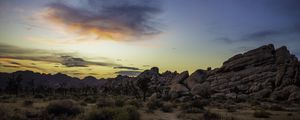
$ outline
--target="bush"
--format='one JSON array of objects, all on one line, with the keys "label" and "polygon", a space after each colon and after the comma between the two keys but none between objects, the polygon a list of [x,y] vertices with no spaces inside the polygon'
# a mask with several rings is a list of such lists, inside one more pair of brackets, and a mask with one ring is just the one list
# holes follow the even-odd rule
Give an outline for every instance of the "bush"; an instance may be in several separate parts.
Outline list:
[{"label": "bush", "polygon": [[160,100],[154,100],[152,101],[148,101],[150,102],[146,103],[146,105],[148,108],[148,110],[154,110],[158,108],[162,107],[163,104],[162,104]]},{"label": "bush", "polygon": [[33,105],[33,101],[29,100],[25,100],[24,102],[23,100],[23,105],[24,107],[28,107]]},{"label": "bush", "polygon": [[138,108],[142,107],[142,103],[140,101],[136,100],[129,100],[128,99],[127,104],[134,106]]},{"label": "bush", "polygon": [[274,104],[275,105],[271,105],[269,109],[272,110],[277,111],[281,111],[285,110],[282,106]]},{"label": "bush", "polygon": [[191,103],[191,107],[194,107],[202,109],[209,104],[209,101],[204,99],[202,100],[197,99],[197,100],[192,101]]},{"label": "bush", "polygon": [[174,106],[170,103],[167,103],[163,104],[163,105],[161,109],[161,111],[166,112],[172,112],[173,111],[172,107]]},{"label": "bush", "polygon": [[80,105],[82,106],[86,106],[88,105],[84,102],[80,102]]},{"label": "bush", "polygon": [[227,112],[236,112],[236,110],[235,106],[228,105],[230,106],[225,106],[225,107],[227,110]]},{"label": "bush", "polygon": [[136,107],[132,106],[125,106],[124,109],[128,112],[129,116],[129,120],[139,120],[140,118],[140,114],[138,112]]},{"label": "bush", "polygon": [[108,99],[103,98],[99,99],[99,100],[96,105],[97,105],[98,108],[106,107],[110,107],[115,105],[115,103],[113,99]]},{"label": "bush", "polygon": [[260,111],[255,111],[253,114],[254,117],[259,118],[269,118],[271,114],[263,110],[258,110]]},{"label": "bush", "polygon": [[217,120],[221,118],[221,116],[215,113],[209,112],[211,111],[208,111],[204,112],[203,116],[204,120]]},{"label": "bush", "polygon": [[184,112],[187,113],[203,113],[204,111],[204,109],[197,108],[193,107],[189,108],[186,109],[182,111]]},{"label": "bush", "polygon": [[0,120],[26,120],[26,117],[23,112],[18,109],[12,108],[10,106],[6,106],[0,105]]},{"label": "bush", "polygon": [[119,107],[107,107],[100,109],[96,110],[92,110],[92,111],[86,114],[85,119],[86,120],[139,120],[139,113],[137,111],[136,107],[132,106],[126,106],[121,108]]},{"label": "bush", "polygon": [[41,94],[38,94],[34,95],[34,98],[41,98],[39,99],[45,98],[45,96]]},{"label": "bush", "polygon": [[96,98],[89,96],[90,97],[86,97],[84,100],[85,102],[90,103],[96,103]]},{"label": "bush", "polygon": [[56,101],[49,103],[50,104],[46,107],[46,111],[50,114],[57,115],[61,115],[74,116],[79,114],[80,112],[81,114],[81,109],[79,105],[75,104],[73,101],[69,100],[59,100],[61,101]]},{"label": "bush", "polygon": [[119,107],[123,107],[125,103],[124,99],[118,97],[118,98],[115,99],[115,105]]}]

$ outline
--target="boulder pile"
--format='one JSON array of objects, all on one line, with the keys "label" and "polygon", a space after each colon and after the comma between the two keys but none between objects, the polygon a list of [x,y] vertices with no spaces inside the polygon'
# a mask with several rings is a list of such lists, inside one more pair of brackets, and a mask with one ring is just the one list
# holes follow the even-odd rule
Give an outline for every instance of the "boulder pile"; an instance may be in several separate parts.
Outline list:
[{"label": "boulder pile", "polygon": [[[138,76],[134,78],[126,78],[125,81],[131,81],[134,87],[134,79],[146,78],[152,80],[149,84],[150,90],[151,91],[148,96],[154,96],[166,98],[170,98],[170,100],[179,100],[179,101],[187,99],[204,98],[217,98],[242,99],[248,99],[248,98],[260,100],[265,99],[276,101],[295,101],[300,100],[300,63],[295,55],[291,54],[285,46],[275,49],[271,43],[270,45],[265,45],[250,51],[240,54],[234,56],[225,61],[220,68],[213,69],[209,68],[205,70],[200,69],[190,74],[187,70],[181,73],[167,71],[161,74],[159,73],[159,69],[156,67],[150,69],[143,72]],[[124,84],[124,80],[122,85],[128,85],[129,83]]]}]

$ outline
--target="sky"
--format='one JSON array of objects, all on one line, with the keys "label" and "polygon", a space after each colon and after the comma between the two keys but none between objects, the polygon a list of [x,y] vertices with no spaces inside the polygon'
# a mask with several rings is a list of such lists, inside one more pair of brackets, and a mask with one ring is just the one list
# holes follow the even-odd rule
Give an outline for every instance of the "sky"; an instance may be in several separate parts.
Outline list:
[{"label": "sky", "polygon": [[191,73],[197,69],[216,68],[221,66],[223,62],[232,56],[267,44],[274,44],[277,48],[281,46],[287,46],[291,53],[300,56],[300,0],[0,0],[0,72],[12,72],[20,70],[29,70],[37,72],[54,74],[58,72],[72,76],[82,78],[86,76],[94,76],[98,78],[107,78],[122,75],[135,76],[144,70],[155,66],[159,67],[161,72],[168,70],[181,72],[187,70]]}]

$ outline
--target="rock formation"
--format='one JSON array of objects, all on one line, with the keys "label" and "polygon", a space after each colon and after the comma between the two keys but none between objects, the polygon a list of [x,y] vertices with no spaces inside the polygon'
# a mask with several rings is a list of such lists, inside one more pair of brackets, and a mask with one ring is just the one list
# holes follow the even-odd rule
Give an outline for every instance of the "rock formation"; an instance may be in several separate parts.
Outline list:
[{"label": "rock formation", "polygon": [[173,73],[169,71],[160,74],[157,67],[152,68],[141,73],[136,79],[143,78],[151,79],[150,87],[151,91],[148,96],[160,96],[164,97],[169,96],[173,100],[179,100],[190,98],[192,99],[196,97],[209,98],[247,99],[255,99],[260,100],[267,99],[275,101],[280,101],[284,100],[293,101],[300,100],[300,65],[298,59],[288,51],[288,49],[284,46],[277,49],[276,50],[272,44],[263,46],[256,49],[240,54],[234,56],[225,61],[221,67],[212,70],[209,68],[206,70],[199,69],[189,75],[189,71],[185,71],[179,74],[176,72]]},{"label": "rock formation", "polygon": [[299,99],[299,62],[296,57],[289,52],[286,47],[282,47],[275,50],[273,45],[266,45],[247,52],[243,54],[239,54],[231,58],[224,62],[222,67],[208,72],[208,76],[207,80],[210,84],[211,89],[218,93],[230,94],[234,92],[239,92],[236,94],[243,94],[254,97],[259,99],[272,97],[273,99],[278,100],[294,100]]}]

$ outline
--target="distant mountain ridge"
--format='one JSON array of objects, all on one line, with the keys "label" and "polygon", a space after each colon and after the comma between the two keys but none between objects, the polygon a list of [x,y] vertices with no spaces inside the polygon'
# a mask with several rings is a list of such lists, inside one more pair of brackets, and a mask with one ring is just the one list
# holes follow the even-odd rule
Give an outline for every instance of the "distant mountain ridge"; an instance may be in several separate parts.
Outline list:
[{"label": "distant mountain ridge", "polygon": [[43,74],[27,70],[25,71],[18,71],[11,73],[0,73],[0,88],[2,89],[6,87],[8,81],[10,77],[21,75],[23,80],[21,82],[22,86],[27,87],[25,86],[29,86],[29,82],[33,80],[35,84],[35,86],[43,86],[53,88],[58,88],[64,85],[64,87],[69,88],[77,88],[89,86],[92,87],[101,87],[106,81],[103,79],[97,79],[94,77],[90,76],[84,77],[86,78],[81,79],[74,77],[69,76],[65,74],[59,73],[53,74]]}]

